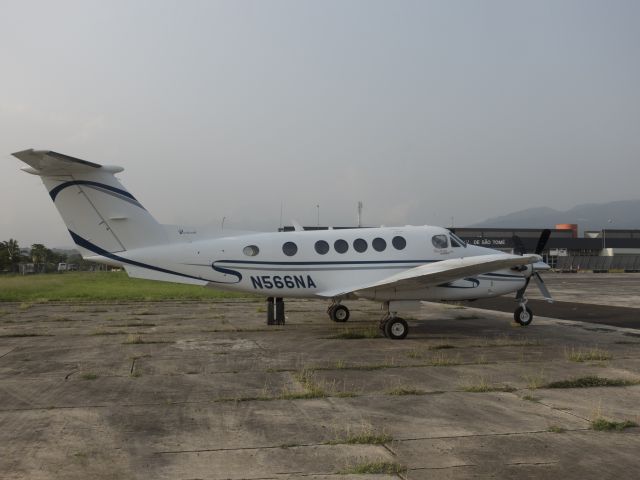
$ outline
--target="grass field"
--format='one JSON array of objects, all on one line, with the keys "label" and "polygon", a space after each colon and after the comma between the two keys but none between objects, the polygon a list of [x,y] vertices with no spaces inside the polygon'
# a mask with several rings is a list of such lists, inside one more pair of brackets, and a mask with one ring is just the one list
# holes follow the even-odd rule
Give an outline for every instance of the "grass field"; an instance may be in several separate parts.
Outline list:
[{"label": "grass field", "polygon": [[92,301],[134,301],[181,300],[201,300],[225,298],[245,298],[251,296],[247,294],[227,292],[203,287],[129,278],[125,272],[68,272],[60,274],[16,275],[0,275],[0,302],[33,302],[81,300]]}]

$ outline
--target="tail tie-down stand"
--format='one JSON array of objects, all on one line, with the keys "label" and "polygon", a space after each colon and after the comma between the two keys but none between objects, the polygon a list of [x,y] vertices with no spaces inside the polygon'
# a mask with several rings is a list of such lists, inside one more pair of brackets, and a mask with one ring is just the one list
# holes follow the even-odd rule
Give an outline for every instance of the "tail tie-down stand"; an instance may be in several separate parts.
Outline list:
[{"label": "tail tie-down stand", "polygon": [[275,297],[268,297],[266,301],[267,301],[267,325],[285,325],[285,310],[283,298]]}]

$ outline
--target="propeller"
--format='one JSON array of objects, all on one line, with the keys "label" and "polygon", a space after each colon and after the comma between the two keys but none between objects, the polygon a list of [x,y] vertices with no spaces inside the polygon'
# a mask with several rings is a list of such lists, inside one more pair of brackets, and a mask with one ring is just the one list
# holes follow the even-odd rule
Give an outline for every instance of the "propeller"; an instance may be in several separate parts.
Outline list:
[{"label": "propeller", "polygon": [[[516,293],[516,300],[520,301],[524,298],[525,292],[530,282],[531,278],[533,278],[544,299],[550,303],[552,303],[553,299],[542,278],[536,269],[535,263],[532,267],[532,274],[528,277],[524,286]],[[544,229],[541,233],[536,246],[534,253],[539,255],[543,252],[551,233],[551,229]],[[521,239],[516,234],[512,237],[514,248],[514,254],[523,255],[526,253],[526,249]]]}]

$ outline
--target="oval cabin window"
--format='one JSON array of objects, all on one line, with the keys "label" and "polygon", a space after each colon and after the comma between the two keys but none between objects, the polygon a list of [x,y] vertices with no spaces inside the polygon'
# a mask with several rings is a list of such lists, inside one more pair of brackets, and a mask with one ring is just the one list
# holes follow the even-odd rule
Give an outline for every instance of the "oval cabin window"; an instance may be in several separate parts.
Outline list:
[{"label": "oval cabin window", "polygon": [[245,255],[250,256],[254,256],[258,255],[259,251],[258,247],[254,245],[252,245],[244,247],[243,252]]}]

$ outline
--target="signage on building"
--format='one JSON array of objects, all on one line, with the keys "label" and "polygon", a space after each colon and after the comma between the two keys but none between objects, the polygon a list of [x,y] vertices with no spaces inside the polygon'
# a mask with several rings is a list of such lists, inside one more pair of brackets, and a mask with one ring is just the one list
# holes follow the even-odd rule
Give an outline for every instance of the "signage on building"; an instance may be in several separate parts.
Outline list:
[{"label": "signage on building", "polygon": [[468,244],[492,248],[511,248],[512,244],[511,239],[499,238],[473,238],[466,240]]}]

